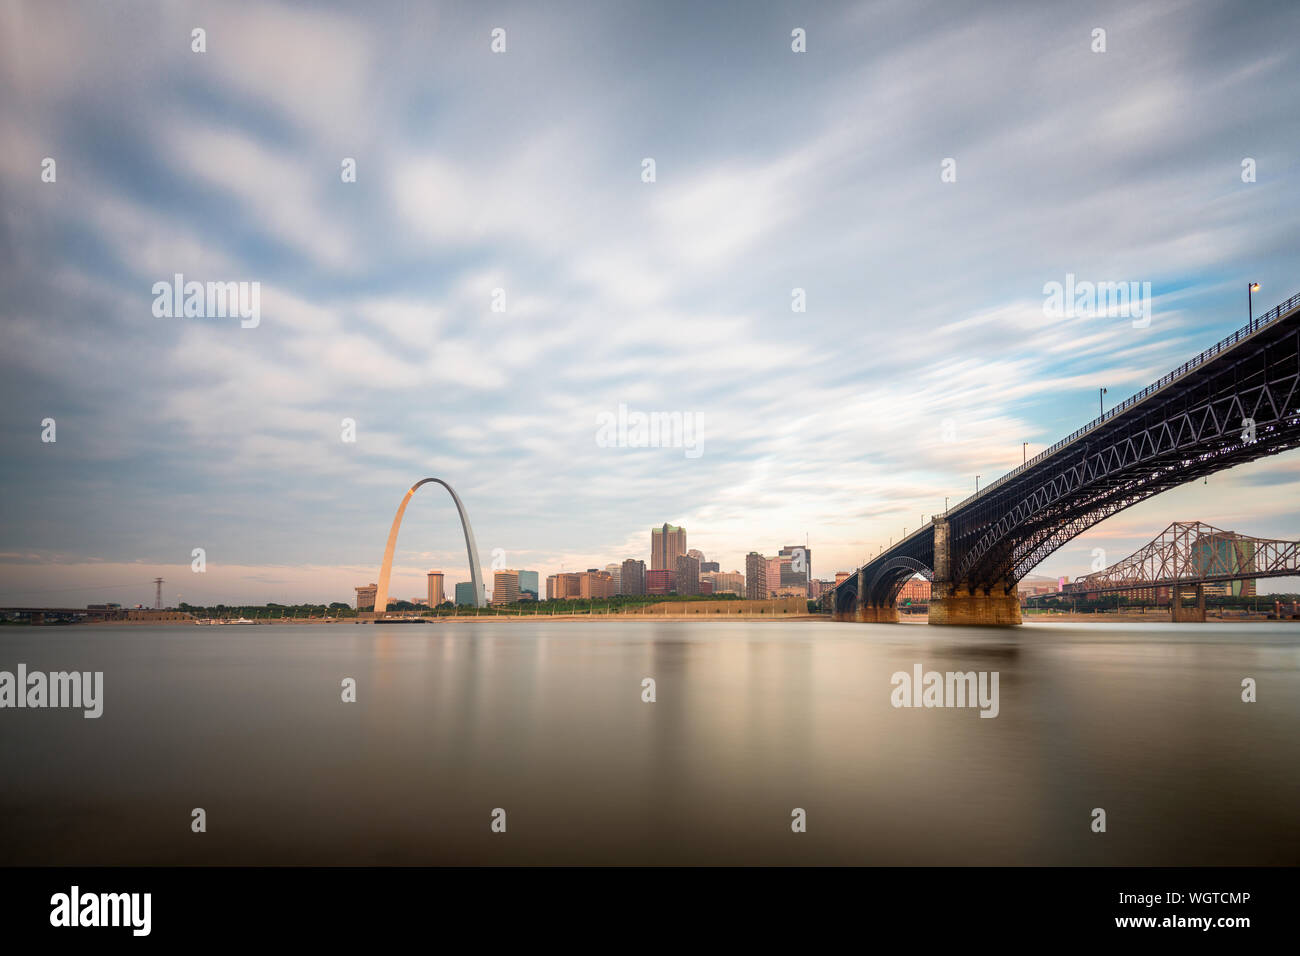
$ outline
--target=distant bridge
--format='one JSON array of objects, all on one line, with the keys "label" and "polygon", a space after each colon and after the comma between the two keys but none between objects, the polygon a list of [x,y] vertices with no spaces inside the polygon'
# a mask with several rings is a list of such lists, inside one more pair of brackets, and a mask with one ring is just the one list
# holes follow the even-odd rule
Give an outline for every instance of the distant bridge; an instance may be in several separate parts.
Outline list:
[{"label": "distant bridge", "polygon": [[[1206,584],[1270,577],[1300,576],[1300,541],[1257,538],[1219,529],[1199,522],[1174,522],[1154,539],[1137,551],[1107,568],[1079,578],[1062,588],[1058,594],[1037,595],[1029,600],[1034,603],[1060,595],[1087,595],[1139,589],[1170,588],[1171,615],[1174,620],[1204,620]],[[1183,599],[1189,592],[1194,594],[1197,609],[1183,608]]]},{"label": "distant bridge", "polygon": [[896,543],[823,595],[822,602],[837,620],[898,621],[895,601],[905,581],[919,573],[932,581],[930,624],[1020,624],[1017,582],[1062,545],[1109,516],[1168,489],[1234,466],[1300,446],[1300,411],[1297,407],[1297,384],[1300,379],[1300,298],[1297,294]]}]

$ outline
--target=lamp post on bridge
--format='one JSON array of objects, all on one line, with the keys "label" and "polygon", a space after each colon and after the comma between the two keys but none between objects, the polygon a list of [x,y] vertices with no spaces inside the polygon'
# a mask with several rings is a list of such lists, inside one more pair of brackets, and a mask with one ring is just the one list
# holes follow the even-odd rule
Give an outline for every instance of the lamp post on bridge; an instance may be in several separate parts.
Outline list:
[{"label": "lamp post on bridge", "polygon": [[1253,291],[1259,291],[1260,287],[1259,283],[1251,281],[1248,285],[1248,326],[1253,332],[1254,328],[1252,295]]},{"label": "lamp post on bridge", "polygon": [[975,486],[975,490],[978,494],[979,486],[980,475],[976,475]]},{"label": "lamp post on bridge", "polygon": [[1106,388],[1099,388],[1099,416],[1104,416],[1104,396],[1107,392]]},{"label": "lamp post on bridge", "polygon": [[1022,465],[1027,464],[1027,442],[1022,442]]}]

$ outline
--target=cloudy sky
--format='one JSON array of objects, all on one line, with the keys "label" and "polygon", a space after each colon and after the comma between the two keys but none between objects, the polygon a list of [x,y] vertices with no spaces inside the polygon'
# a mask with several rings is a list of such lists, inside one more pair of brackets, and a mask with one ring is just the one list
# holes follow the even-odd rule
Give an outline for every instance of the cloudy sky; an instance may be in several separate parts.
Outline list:
[{"label": "cloudy sky", "polygon": [[[649,527],[671,521],[724,570],[808,538],[815,575],[828,578],[1020,462],[1095,416],[1100,386],[1112,405],[1245,323],[1245,283],[1259,281],[1258,312],[1299,291],[1300,7],[1290,3],[559,3],[351,4],[6,2],[0,15],[0,430],[0,601],[152,601],[151,577],[164,576],[167,601],[352,600],[352,586],[375,579],[391,517],[407,486],[426,475],[448,479],[466,501],[484,558],[547,573],[649,555]],[[1300,539],[1300,458],[1293,452],[1180,488],[1112,518],[1049,557],[1038,574],[1085,574],[1099,546],[1115,561],[1176,520],[1200,520],[1247,533]],[[451,501],[432,485],[413,501],[399,542],[393,596],[421,595],[427,568],[467,577]],[[1149,327],[1115,315],[1045,316],[1043,285],[1070,275],[1089,281],[1150,282],[1154,301]],[[259,282],[261,322],[154,315],[154,282],[186,280]],[[680,447],[601,447],[597,421],[618,409],[691,415],[701,430],[697,456]],[[193,548],[206,549],[207,573],[190,572]],[[806,30],[806,53],[791,51],[793,29]],[[806,312],[792,310],[792,289],[805,289]],[[56,442],[41,441],[45,418],[56,420]]]}]

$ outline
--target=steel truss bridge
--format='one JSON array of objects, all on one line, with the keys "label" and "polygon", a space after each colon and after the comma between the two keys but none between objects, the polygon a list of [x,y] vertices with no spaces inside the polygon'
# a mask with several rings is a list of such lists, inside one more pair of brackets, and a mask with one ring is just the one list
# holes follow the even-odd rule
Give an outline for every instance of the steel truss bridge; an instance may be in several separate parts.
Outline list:
[{"label": "steel truss bridge", "polygon": [[919,573],[932,581],[931,624],[1013,624],[1021,622],[1016,582],[1069,540],[1113,514],[1173,487],[1228,468],[1300,446],[1300,295],[1295,295],[941,515],[877,556],[822,596],[822,604],[838,620],[897,621],[894,601],[906,580]]},{"label": "steel truss bridge", "polygon": [[[1257,538],[1219,529],[1201,522],[1175,522],[1142,548],[1107,568],[1079,578],[1063,587],[1060,594],[1080,594],[1236,581],[1266,577],[1300,576],[1300,541]],[[1035,597],[1048,598],[1054,595],[1048,594]]]}]

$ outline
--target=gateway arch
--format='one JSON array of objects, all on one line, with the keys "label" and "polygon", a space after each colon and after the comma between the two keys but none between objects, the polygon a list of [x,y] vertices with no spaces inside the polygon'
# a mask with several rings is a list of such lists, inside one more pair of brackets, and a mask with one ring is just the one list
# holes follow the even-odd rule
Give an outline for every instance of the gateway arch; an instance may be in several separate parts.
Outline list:
[{"label": "gateway arch", "polygon": [[374,610],[377,618],[387,611],[390,576],[396,541],[406,508],[416,490],[424,484],[435,482],[446,488],[457,507],[465,538],[475,605],[484,606],[484,595],[477,546],[464,505],[455,491],[447,482],[437,478],[425,478],[415,483],[406,493],[396,513],[388,538],[378,582]]}]

